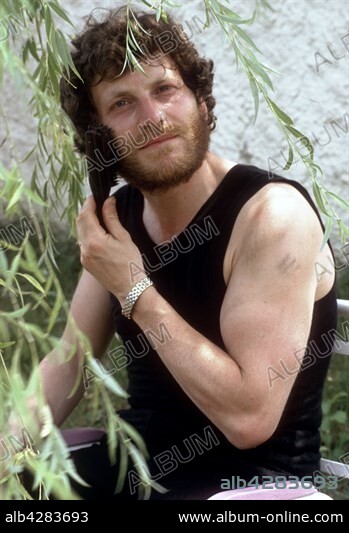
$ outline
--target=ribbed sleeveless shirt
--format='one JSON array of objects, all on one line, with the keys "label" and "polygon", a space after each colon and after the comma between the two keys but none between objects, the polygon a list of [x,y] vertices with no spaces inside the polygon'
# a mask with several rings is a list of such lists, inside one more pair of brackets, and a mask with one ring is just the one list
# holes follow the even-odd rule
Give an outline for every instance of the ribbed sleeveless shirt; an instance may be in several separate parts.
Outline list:
[{"label": "ribbed sleeveless shirt", "polygon": [[[263,474],[270,472],[288,473],[300,476],[308,475],[318,468],[319,459],[322,392],[332,350],[333,331],[336,327],[336,296],[334,285],[329,293],[314,304],[312,323],[304,363],[295,380],[282,417],[274,434],[268,441],[253,449],[241,450],[235,448],[203,413],[190,400],[172,376],[151,345],[149,338],[134,322],[123,317],[117,299],[112,295],[115,327],[124,342],[124,359],[129,378],[130,409],[122,411],[121,415],[136,427],[145,439],[151,458],[160,457],[164,452],[177,453],[181,469],[177,469],[177,476],[204,470],[209,478],[209,471],[217,479],[221,476]],[[297,182],[277,176],[270,179],[267,172],[253,166],[238,164],[229,171],[213,193],[202,206],[185,229],[170,242],[157,245],[149,237],[142,220],[144,200],[142,194],[129,184],[116,191],[118,215],[123,226],[127,229],[142,255],[145,267],[157,290],[185,321],[213,343],[225,350],[220,328],[219,316],[226,289],[223,273],[223,260],[236,219],[241,209],[262,187],[273,182],[287,183],[296,188],[310,204],[319,217],[316,207],[305,188]],[[154,332],[162,342],[166,342],[167,333],[160,329]],[[199,439],[203,444],[202,453],[197,449],[194,457],[192,451]],[[292,374],[296,366],[296,358],[294,368],[286,370]],[[192,460],[187,459],[191,448]]]}]

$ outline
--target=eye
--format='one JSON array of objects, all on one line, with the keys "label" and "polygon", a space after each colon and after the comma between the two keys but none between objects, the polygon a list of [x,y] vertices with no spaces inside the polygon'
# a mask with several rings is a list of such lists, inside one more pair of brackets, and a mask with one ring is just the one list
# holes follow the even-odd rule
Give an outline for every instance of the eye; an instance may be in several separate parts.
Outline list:
[{"label": "eye", "polygon": [[128,102],[124,99],[116,101],[113,105],[114,108],[120,108],[124,107],[127,103]]},{"label": "eye", "polygon": [[175,90],[175,87],[172,85],[165,84],[158,87],[157,92],[162,94],[165,93],[171,92]]}]

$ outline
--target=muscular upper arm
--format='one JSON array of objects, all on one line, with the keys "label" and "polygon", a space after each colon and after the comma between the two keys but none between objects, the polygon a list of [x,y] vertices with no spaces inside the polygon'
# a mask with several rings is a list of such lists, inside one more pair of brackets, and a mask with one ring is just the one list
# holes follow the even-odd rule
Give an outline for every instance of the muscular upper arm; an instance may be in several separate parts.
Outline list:
[{"label": "muscular upper arm", "polygon": [[[310,330],[316,287],[314,264],[320,249],[323,235],[319,222],[313,210],[302,196],[290,186],[266,186],[254,201],[247,204],[236,225],[236,243],[231,274],[221,312],[221,331],[228,352],[237,363],[245,380],[249,408],[265,421],[267,439],[275,430],[295,378]],[[278,374],[282,379],[272,379]]]}]

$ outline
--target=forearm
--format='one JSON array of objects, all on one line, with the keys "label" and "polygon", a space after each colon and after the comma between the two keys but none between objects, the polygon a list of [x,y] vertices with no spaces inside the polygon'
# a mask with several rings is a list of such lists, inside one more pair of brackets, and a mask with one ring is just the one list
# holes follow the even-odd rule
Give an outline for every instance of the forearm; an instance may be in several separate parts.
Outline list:
[{"label": "forearm", "polygon": [[[55,425],[60,425],[67,417],[79,401],[83,393],[80,366],[76,355],[69,361],[64,363],[54,349],[42,361],[38,370],[39,374],[39,388],[26,401],[22,408],[18,407],[12,411],[6,425],[0,432],[0,440],[3,444],[5,453],[0,463],[0,498],[6,496],[6,479],[13,474],[13,466],[10,461],[13,448],[10,443],[16,442],[16,452],[26,448],[26,453],[31,453],[29,447],[35,453],[44,437],[43,430],[47,422],[47,404],[51,411]],[[80,383],[71,397],[70,396],[78,379]]]},{"label": "forearm", "polygon": [[52,415],[54,424],[59,427],[69,415],[82,397],[84,391],[82,379],[82,371],[76,355],[67,362],[62,362],[62,355],[58,356],[57,352],[54,350],[43,359],[39,366],[39,385],[40,389],[27,399],[22,412],[13,411],[9,419],[8,424],[7,432],[16,437],[20,437],[21,433],[24,429],[29,433],[32,441],[37,442],[45,421],[45,416],[43,408],[46,404],[49,408]]},{"label": "forearm", "polygon": [[68,360],[62,361],[62,355],[58,355],[54,349],[43,360],[40,364],[40,370],[42,389],[46,402],[50,408],[55,425],[60,426],[66,419],[73,410],[83,396],[84,390],[82,375],[82,364],[78,353]]},{"label": "forearm", "polygon": [[40,378],[43,395],[52,413],[55,425],[60,426],[66,419],[81,399],[84,393],[83,374],[83,367],[86,352],[92,353],[95,358],[102,357],[114,333],[110,295],[88,272],[84,271],[74,294],[71,306],[71,314],[59,343],[57,347],[48,354],[40,363]]},{"label": "forearm", "polygon": [[244,389],[245,383],[240,369],[231,356],[222,350],[194,329],[184,320],[175,311],[159,294],[153,286],[142,293],[133,308],[132,317],[143,331],[159,331],[159,324],[165,325],[170,337],[166,342],[157,343],[156,350],[159,356],[185,392],[206,416],[230,439],[234,432],[239,433],[241,429],[241,420],[250,409]]},{"label": "forearm", "polygon": [[[277,387],[277,392],[283,388],[280,398],[269,388],[266,373],[267,366],[272,363],[275,345],[279,345],[280,335],[273,335],[271,341],[265,334],[272,320],[262,320],[252,343],[249,326],[251,318],[255,320],[254,305],[249,306],[248,315],[239,311],[247,306],[242,297],[239,306],[234,305],[233,317],[231,302],[226,315],[225,338],[220,324],[225,350],[212,343],[203,335],[191,327],[161,296],[154,287],[148,287],[139,297],[132,311],[132,318],[146,334],[158,336],[159,328],[165,326],[172,339],[167,342],[155,342],[158,355],[188,396],[198,407],[225,435],[235,446],[243,448],[252,447],[265,441],[274,431],[280,418],[288,393],[287,386]],[[142,265],[142,256],[129,234],[121,225],[112,198],[103,204],[103,215],[109,234],[102,231],[95,214],[95,204],[88,198],[78,219],[78,231],[81,242],[81,260],[84,268],[118,299],[123,308],[133,283],[130,279],[130,264]]]}]

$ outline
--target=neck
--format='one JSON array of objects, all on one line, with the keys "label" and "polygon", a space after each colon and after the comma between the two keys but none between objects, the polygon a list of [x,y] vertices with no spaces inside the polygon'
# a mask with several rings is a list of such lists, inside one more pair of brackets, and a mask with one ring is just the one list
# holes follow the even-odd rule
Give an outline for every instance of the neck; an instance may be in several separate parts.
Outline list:
[{"label": "neck", "polygon": [[159,243],[168,240],[177,235],[186,227],[204,203],[212,194],[227,173],[236,163],[221,158],[208,152],[201,166],[192,176],[188,182],[173,188],[165,192],[157,192],[151,193],[142,191],[145,199],[143,217],[144,224],[150,236],[154,242]]}]

